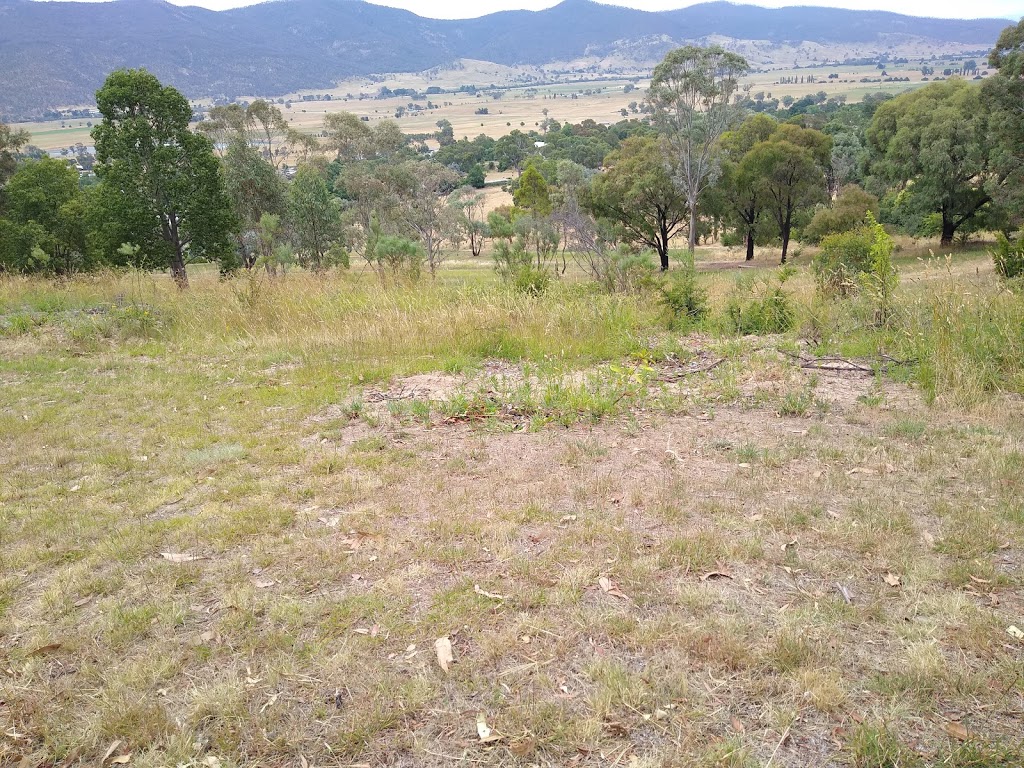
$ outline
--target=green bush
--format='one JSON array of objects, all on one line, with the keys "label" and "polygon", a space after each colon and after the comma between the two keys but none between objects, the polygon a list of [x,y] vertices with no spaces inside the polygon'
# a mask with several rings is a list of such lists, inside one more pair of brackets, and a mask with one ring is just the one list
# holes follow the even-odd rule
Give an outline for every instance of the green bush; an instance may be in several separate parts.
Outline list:
[{"label": "green bush", "polygon": [[899,282],[898,273],[891,259],[894,246],[893,241],[881,225],[876,222],[873,216],[869,213],[867,219],[866,229],[871,235],[870,259],[866,269],[859,273],[858,278],[864,292],[870,300],[874,311],[874,323],[879,326],[889,324],[894,312],[894,294]]},{"label": "green bush", "polygon": [[635,253],[621,246],[617,250],[611,251],[602,260],[595,259],[594,271],[605,289],[610,292],[637,293],[651,286],[657,270],[653,254],[649,252]]},{"label": "green bush", "polygon": [[783,333],[793,328],[797,316],[789,295],[783,288],[784,284],[793,273],[792,268],[782,268],[774,275],[752,279],[740,280],[734,293],[729,299],[726,308],[726,319],[730,330],[743,335],[757,335]]},{"label": "green bush", "polygon": [[870,268],[873,239],[872,231],[863,226],[855,230],[831,235],[822,239],[820,251],[812,260],[812,268],[818,290],[826,296],[847,296],[858,291],[858,275]]},{"label": "green bush", "polygon": [[406,238],[387,235],[381,235],[374,240],[371,261],[375,266],[382,277],[389,273],[397,278],[404,278],[415,281],[420,278],[425,257],[422,248],[416,243]]},{"label": "green bush", "polygon": [[527,250],[525,239],[520,236],[512,242],[500,241],[495,245],[493,257],[495,262],[495,270],[504,281],[512,286],[516,291],[533,296],[539,296],[547,290],[551,277],[550,271],[542,267],[534,266],[532,254]]},{"label": "green bush", "polygon": [[851,231],[860,226],[869,213],[877,217],[879,213],[879,202],[877,198],[856,185],[851,184],[842,188],[832,206],[819,209],[803,231],[803,239],[811,244],[819,243],[828,236]]},{"label": "green bush", "polygon": [[693,268],[684,268],[667,277],[659,286],[659,302],[666,309],[669,316],[668,323],[670,329],[688,329],[705,318],[708,313],[707,292],[698,284],[696,272]]},{"label": "green bush", "polygon": [[1024,277],[1024,236],[1019,237],[1016,242],[1012,242],[1004,234],[998,234],[997,239],[997,246],[991,250],[995,269],[1000,278],[1004,280],[1012,280]]}]

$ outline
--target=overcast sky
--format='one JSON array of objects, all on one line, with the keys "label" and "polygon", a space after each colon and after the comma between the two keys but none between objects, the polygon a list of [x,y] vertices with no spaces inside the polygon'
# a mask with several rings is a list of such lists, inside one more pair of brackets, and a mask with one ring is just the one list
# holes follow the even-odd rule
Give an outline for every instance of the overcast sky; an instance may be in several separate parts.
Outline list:
[{"label": "overcast sky", "polygon": [[[953,2],[949,0],[899,0],[895,2],[880,0],[794,0],[778,2],[771,0],[757,0],[750,3],[766,7],[776,7],[800,5],[826,6],[856,9],[885,10],[911,15],[956,18],[1002,17],[1016,20],[1024,15],[1024,0],[975,0],[971,2]],[[527,9],[536,10],[556,5],[558,0],[375,0],[376,4],[408,9],[422,16],[438,18],[468,18],[507,9]],[[613,4],[654,11],[679,8],[695,4],[686,0],[622,0]],[[253,4],[253,0],[169,0],[178,5],[196,5],[216,10]]]}]

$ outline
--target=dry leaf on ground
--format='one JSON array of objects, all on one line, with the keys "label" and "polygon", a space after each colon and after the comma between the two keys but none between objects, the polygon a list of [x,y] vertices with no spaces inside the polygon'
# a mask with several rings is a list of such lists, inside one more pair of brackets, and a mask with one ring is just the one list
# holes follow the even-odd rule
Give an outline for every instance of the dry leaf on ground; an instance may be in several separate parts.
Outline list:
[{"label": "dry leaf on ground", "polygon": [[629,599],[628,596],[621,591],[616,584],[607,577],[600,577],[599,581],[599,585],[603,593],[623,599]]},{"label": "dry leaf on ground", "polygon": [[454,662],[452,645],[449,637],[445,636],[436,640],[434,645],[438,663],[446,674],[449,670],[449,665]]},{"label": "dry leaf on ground", "polygon": [[503,737],[493,732],[488,725],[484,713],[479,713],[477,717],[477,731],[479,738],[482,743],[491,743],[499,740]]},{"label": "dry leaf on ground", "polygon": [[474,592],[477,594],[488,598],[500,600],[504,600],[506,596],[495,593],[493,593],[483,590],[478,584],[474,584]]},{"label": "dry leaf on ground", "polygon": [[969,739],[970,735],[966,727],[961,723],[953,721],[950,721],[945,723],[943,727],[946,733],[957,740],[964,741]]},{"label": "dry leaf on ground", "polygon": [[207,559],[209,559],[204,556],[186,553],[161,552],[160,555],[164,559],[174,563],[184,563]]},{"label": "dry leaf on ground", "polygon": [[897,575],[887,571],[883,577],[884,581],[890,586],[895,587],[901,586],[901,577]]},{"label": "dry leaf on ground", "polygon": [[113,754],[122,743],[119,739],[112,742],[104,754],[101,760],[101,765],[105,763]]}]

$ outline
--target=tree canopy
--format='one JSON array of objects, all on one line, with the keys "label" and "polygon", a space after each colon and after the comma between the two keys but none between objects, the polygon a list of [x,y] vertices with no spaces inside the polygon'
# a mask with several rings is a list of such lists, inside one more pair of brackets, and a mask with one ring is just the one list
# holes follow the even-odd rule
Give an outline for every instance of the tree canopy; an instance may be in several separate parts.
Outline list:
[{"label": "tree canopy", "polygon": [[671,152],[673,171],[689,207],[689,247],[691,258],[696,247],[698,206],[703,193],[715,175],[718,138],[737,120],[738,112],[730,103],[738,85],[738,78],[750,69],[745,59],[718,46],[705,47],[687,46],[670,52],[654,71],[648,96],[650,104],[654,111],[655,124],[666,140]]},{"label": "tree canopy", "polygon": [[950,245],[957,230],[973,220],[992,199],[986,187],[990,171],[989,119],[982,102],[981,89],[961,80],[948,80],[906,93],[880,106],[866,132],[867,141],[872,154],[871,168],[881,179],[903,191],[909,206],[923,215],[934,213],[940,216],[941,244]]},{"label": "tree canopy", "polygon": [[681,230],[689,214],[686,200],[670,175],[661,144],[658,139],[637,137],[626,140],[618,151],[608,157],[608,171],[595,177],[586,205],[595,216],[610,220],[615,224],[622,239],[637,246],[651,248],[657,252],[662,270],[667,270],[669,265],[669,249],[672,238]]},{"label": "tree canopy", "polygon": [[189,261],[199,259],[230,262],[233,253],[229,234],[235,225],[218,162],[209,139],[190,131],[191,108],[183,95],[173,88],[162,86],[156,77],[144,70],[117,70],[111,74],[97,94],[97,106],[104,119],[92,131],[97,153],[96,173],[102,181],[101,198],[104,211],[111,221],[116,238],[144,249],[150,264],[169,268],[176,282],[184,288],[189,284],[185,266]]}]

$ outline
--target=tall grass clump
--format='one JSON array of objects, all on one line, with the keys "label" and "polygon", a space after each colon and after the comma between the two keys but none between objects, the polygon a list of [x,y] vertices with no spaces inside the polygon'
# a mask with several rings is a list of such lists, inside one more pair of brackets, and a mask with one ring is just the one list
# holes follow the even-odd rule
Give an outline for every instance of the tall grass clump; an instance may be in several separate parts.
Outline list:
[{"label": "tall grass clump", "polygon": [[782,267],[774,273],[739,280],[733,293],[728,299],[726,307],[726,324],[730,331],[743,335],[782,334],[792,329],[796,321],[796,311],[789,293],[784,288],[785,284],[795,273],[792,267]]},{"label": "tall grass clump", "polygon": [[949,284],[919,296],[909,303],[908,333],[908,350],[917,360],[919,381],[929,402],[944,396],[960,407],[971,408],[981,403],[987,395],[1000,392],[1024,393],[1024,299],[1004,291],[965,291],[961,285]]},{"label": "tall grass clump", "polygon": [[[660,308],[647,296],[586,291],[584,286],[556,280],[539,297],[498,281],[478,285],[431,282],[387,284],[338,271],[318,274],[297,271],[276,279],[243,275],[221,279],[212,271],[193,273],[189,292],[181,292],[165,277],[117,273],[77,278],[66,285],[23,277],[0,280],[0,306],[7,315],[45,308],[62,307],[32,320],[58,331],[51,342],[60,345],[62,333],[78,322],[89,322],[117,314],[138,325],[157,317],[151,339],[183,354],[230,355],[241,346],[249,353],[271,357],[314,357],[357,374],[364,369],[390,374],[450,369],[492,357],[516,360],[559,359],[584,364],[630,356],[660,321]],[[105,333],[104,343],[128,343],[128,338]]]},{"label": "tall grass clump", "polygon": [[998,233],[996,246],[991,250],[993,261],[997,275],[1004,281],[1015,281],[1024,278],[1024,235],[1015,241],[1010,241],[1004,234]]}]

